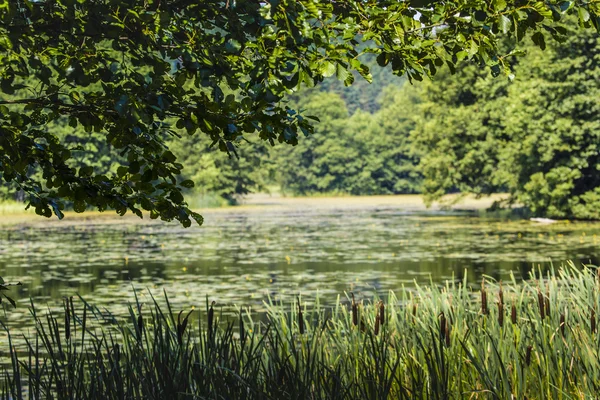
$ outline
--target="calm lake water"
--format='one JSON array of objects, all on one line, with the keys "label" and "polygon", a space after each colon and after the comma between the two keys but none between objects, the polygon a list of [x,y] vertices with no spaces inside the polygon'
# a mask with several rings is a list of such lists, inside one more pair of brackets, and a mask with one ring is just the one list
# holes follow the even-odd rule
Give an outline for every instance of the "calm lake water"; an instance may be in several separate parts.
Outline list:
[{"label": "calm lake water", "polygon": [[496,217],[482,217],[478,211],[423,211],[422,207],[378,204],[335,205],[319,206],[317,201],[285,207],[261,207],[206,211],[204,226],[185,229],[176,224],[130,218],[118,219],[113,217],[71,218],[61,221],[38,219],[0,225],[0,274],[8,282],[20,281],[24,285],[10,291],[20,304],[6,316],[13,324],[25,323],[28,313],[27,304],[31,296],[41,306],[60,307],[62,297],[79,294],[97,306],[105,306],[115,314],[125,314],[128,302],[133,301],[133,287],[148,300],[149,292],[160,297],[164,288],[176,309],[203,308],[207,297],[217,302],[227,312],[240,306],[258,309],[267,297],[288,299],[300,294],[306,299],[314,299],[318,292],[322,301],[332,300],[350,290],[366,299],[374,293],[412,287],[416,282],[440,284],[449,279],[462,279],[466,273],[469,281],[476,285],[483,273],[498,279],[510,280],[511,270],[517,279],[526,278],[533,267],[559,266],[567,260],[596,265],[600,259],[600,224],[559,222],[550,224]]}]

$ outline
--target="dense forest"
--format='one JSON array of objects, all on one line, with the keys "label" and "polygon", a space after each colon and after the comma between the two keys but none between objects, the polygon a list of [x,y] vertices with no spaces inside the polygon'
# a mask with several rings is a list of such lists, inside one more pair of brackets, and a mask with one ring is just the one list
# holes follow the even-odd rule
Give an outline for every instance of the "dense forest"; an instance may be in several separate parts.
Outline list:
[{"label": "dense forest", "polygon": [[[374,58],[366,60],[373,74],[373,83],[369,84],[357,76],[354,84],[348,87],[332,77],[317,88],[307,88],[287,97],[290,106],[315,117],[315,134],[303,138],[293,147],[259,140],[240,139],[229,156],[201,132],[189,136],[183,126],[176,130],[179,136],[165,138],[168,146],[183,168],[181,182],[194,181],[195,186],[188,194],[190,201],[199,196],[214,196],[232,204],[245,194],[276,188],[287,195],[309,195],[318,193],[359,195],[424,193],[427,202],[439,200],[444,194],[457,192],[485,195],[497,192],[510,193],[506,203],[526,206],[533,214],[559,218],[600,219],[600,88],[600,42],[596,34],[573,29],[565,43],[549,42],[545,51],[539,50],[540,35],[522,44],[511,59],[515,74],[513,80],[492,77],[479,65],[465,63],[455,74],[441,69],[432,81],[410,82],[378,66]],[[94,169],[94,173],[118,173],[121,162],[110,157],[102,133],[87,131],[65,119],[48,127],[73,146],[76,162]],[[5,187],[0,192],[3,198],[19,198],[15,187]]]}]

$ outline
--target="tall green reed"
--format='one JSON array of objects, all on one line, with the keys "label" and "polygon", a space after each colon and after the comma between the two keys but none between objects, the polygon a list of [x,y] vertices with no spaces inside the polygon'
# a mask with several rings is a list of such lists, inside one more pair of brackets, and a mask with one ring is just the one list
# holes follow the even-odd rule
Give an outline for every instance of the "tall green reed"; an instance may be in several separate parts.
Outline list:
[{"label": "tall green reed", "polygon": [[485,279],[478,294],[465,282],[448,282],[443,287],[429,286],[388,294],[385,298],[361,299],[354,293],[340,298],[330,307],[321,306],[318,298],[311,307],[299,298],[291,304],[268,300],[264,318],[240,311],[238,318],[227,320],[207,298],[205,314],[173,309],[167,298],[142,304],[138,299],[129,308],[129,318],[121,320],[79,298],[65,300],[63,315],[40,311],[31,303],[31,316],[35,323],[35,333],[24,337],[26,349],[16,349],[7,326],[9,344],[0,398],[5,399],[284,399],[353,399],[550,398],[555,399],[592,398],[600,392],[600,343],[596,329],[596,313],[600,283],[594,270],[570,265],[544,275],[538,271],[526,282],[498,283],[489,278]]}]

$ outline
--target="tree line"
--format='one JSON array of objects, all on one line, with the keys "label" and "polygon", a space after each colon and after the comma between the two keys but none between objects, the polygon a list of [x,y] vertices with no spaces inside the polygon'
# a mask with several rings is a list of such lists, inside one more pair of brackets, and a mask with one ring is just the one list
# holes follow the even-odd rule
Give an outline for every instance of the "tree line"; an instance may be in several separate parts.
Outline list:
[{"label": "tree line", "polygon": [[186,226],[203,218],[188,208],[183,194],[212,193],[232,203],[242,195],[279,185],[285,193],[304,195],[318,193],[377,194],[423,193],[428,203],[452,192],[483,194],[509,192],[506,203],[523,205],[538,215],[574,218],[599,218],[600,186],[598,175],[597,82],[598,36],[582,28],[599,28],[596,5],[571,2],[542,2],[462,1],[444,3],[414,2],[332,4],[328,2],[220,3],[175,5],[158,2],[133,2],[125,9],[116,2],[79,2],[69,10],[53,2],[29,2],[28,7],[0,6],[1,97],[0,102],[1,197],[24,198],[40,215],[61,217],[65,204],[80,212],[90,207],[115,210],[119,213],[148,211],[153,218],[176,219]]},{"label": "tree line", "polygon": [[366,195],[423,193],[427,202],[439,201],[446,193],[469,193],[480,197],[501,191],[510,195],[499,206],[516,205],[528,208],[532,214],[558,218],[600,219],[600,95],[599,78],[600,42],[596,34],[572,28],[565,42],[548,44],[543,52],[532,39],[519,48],[524,54],[509,60],[517,75],[514,80],[494,79],[476,64],[465,62],[454,76],[445,68],[432,80],[411,84],[401,78],[384,75],[369,86],[372,91],[356,90],[331,83],[318,89],[306,89],[288,99],[294,107],[318,118],[314,134],[301,139],[296,146],[270,146],[261,141],[241,143],[237,149],[238,157],[231,157],[210,147],[210,142],[200,135],[173,141],[174,152],[185,161],[188,176],[206,190],[214,190],[232,202],[238,196],[276,186],[289,195],[334,194]]}]

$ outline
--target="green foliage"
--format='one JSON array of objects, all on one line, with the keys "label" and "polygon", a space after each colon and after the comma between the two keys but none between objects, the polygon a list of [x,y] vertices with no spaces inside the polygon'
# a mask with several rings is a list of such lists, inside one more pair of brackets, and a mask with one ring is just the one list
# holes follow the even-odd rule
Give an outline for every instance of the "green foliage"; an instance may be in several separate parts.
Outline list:
[{"label": "green foliage", "polygon": [[405,77],[401,77],[395,76],[390,66],[381,68],[377,65],[375,54],[364,54],[363,59],[364,65],[368,67],[372,77],[371,81],[360,79],[360,75],[355,72],[355,81],[351,86],[347,86],[342,82],[332,77],[325,79],[322,83],[318,85],[317,89],[326,92],[332,92],[339,95],[344,101],[348,110],[349,114],[353,115],[356,111],[362,111],[370,113],[376,113],[381,107],[384,93],[388,86],[401,87],[406,81]]},{"label": "green foliage", "polygon": [[248,142],[244,141],[235,144],[231,153],[221,151],[216,145],[212,145],[211,140],[203,134],[189,135],[182,133],[182,137],[171,140],[169,146],[180,162],[186,166],[179,178],[182,186],[191,189],[188,196],[199,196],[216,195],[230,203],[236,203],[241,196],[265,189],[268,176],[268,145],[261,141]]},{"label": "green foliage", "polygon": [[596,83],[600,77],[600,67],[597,60],[600,56],[600,40],[597,35],[582,31],[572,31],[563,44],[553,44],[544,52],[530,45],[527,56],[515,61],[514,69],[518,78],[512,83],[488,80],[474,67],[463,68],[454,79],[440,74],[439,80],[422,88],[425,100],[422,110],[422,119],[413,135],[423,152],[422,168],[425,179],[424,188],[430,200],[437,199],[449,191],[469,192],[482,195],[505,190],[512,194],[510,202],[528,207],[534,214],[560,218],[600,219],[599,145],[600,141],[600,92]]},{"label": "green foliage", "polygon": [[316,114],[320,120],[316,125],[315,133],[292,148],[280,149],[274,158],[277,176],[283,190],[295,194],[331,193],[360,195],[369,194],[399,194],[414,193],[418,191],[421,177],[417,170],[418,157],[413,154],[409,138],[413,125],[411,110],[415,108],[418,100],[410,95],[411,87],[407,85],[400,89],[390,86],[382,98],[381,108],[375,115],[359,111],[349,118],[345,102],[336,93],[304,92],[298,96],[297,108],[306,109],[306,114]]},{"label": "green foliage", "polygon": [[[598,3],[562,1],[489,1],[479,0],[382,2],[377,0],[334,2],[317,0],[260,2],[252,1],[77,0],[0,1],[0,175],[21,190],[39,215],[60,217],[67,202],[79,213],[91,206],[100,210],[113,209],[121,215],[129,211],[141,216],[145,209],[151,218],[176,219],[186,226],[203,218],[189,209],[182,195],[182,165],[165,143],[176,134],[172,125],[191,134],[201,131],[222,151],[231,154],[244,135],[254,134],[264,141],[297,144],[299,135],[312,133],[310,121],[286,106],[282,98],[302,85],[311,87],[334,75],[348,86],[355,81],[355,72],[369,82],[373,77],[358,51],[358,36],[363,42],[360,52],[375,58],[377,63],[410,80],[420,80],[447,64],[452,70],[465,58],[489,67],[494,75],[512,73],[498,45],[502,35],[515,35],[520,41],[528,31],[540,49],[546,47],[545,34],[560,38],[566,29],[558,24],[566,14],[577,14],[581,25],[598,28]],[[99,135],[90,142],[105,148],[119,165],[105,174],[85,157],[79,167],[73,159],[80,149],[48,128],[59,121],[68,121],[68,127]]]},{"label": "green foliage", "polygon": [[590,268],[577,269],[573,264],[545,276],[533,273],[530,281],[500,285],[485,280],[478,294],[469,288],[469,282],[447,282],[445,287],[421,287],[401,292],[399,298],[392,293],[383,301],[364,302],[353,295],[328,307],[315,300],[313,305],[300,302],[267,304],[267,314],[261,317],[240,312],[239,316],[221,316],[215,306],[207,304],[206,312],[174,310],[165,295],[162,308],[156,300],[130,306],[128,316],[121,319],[81,300],[66,299],[63,316],[32,307],[31,314],[35,322],[35,334],[25,334],[26,345],[18,349],[8,332],[10,362],[1,385],[1,398],[156,399],[230,398],[235,399],[443,399],[476,397],[484,393],[491,398],[594,398],[600,389],[600,359],[598,355],[598,291],[597,270]]},{"label": "green foliage", "polygon": [[15,283],[17,284],[6,283],[2,277],[0,277],[0,303],[1,305],[3,299],[6,299],[12,306],[16,308],[16,303],[10,296],[6,294],[6,291],[10,290],[11,285],[12,286],[20,286],[21,282]]},{"label": "green foliage", "polygon": [[365,188],[364,193],[381,194],[407,194],[420,192],[422,177],[417,167],[420,156],[413,147],[410,134],[415,127],[415,118],[420,100],[412,85],[405,85],[400,89],[390,86],[384,91],[381,102],[382,108],[372,116],[370,126],[362,130],[359,125],[354,127],[356,134],[367,148],[366,165],[363,174],[367,174],[364,184]]},{"label": "green foliage", "polygon": [[360,189],[356,187],[354,179],[360,172],[364,163],[361,156],[359,146],[348,130],[348,113],[344,102],[337,94],[313,92],[311,96],[307,93],[301,94],[298,103],[298,109],[308,108],[307,114],[317,113],[320,117],[315,134],[306,138],[293,148],[283,148],[276,156],[277,173],[283,190],[299,194],[324,192],[333,193],[360,193]]}]

